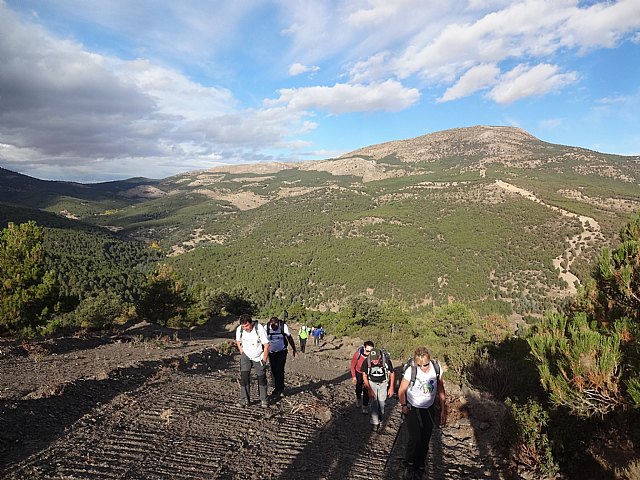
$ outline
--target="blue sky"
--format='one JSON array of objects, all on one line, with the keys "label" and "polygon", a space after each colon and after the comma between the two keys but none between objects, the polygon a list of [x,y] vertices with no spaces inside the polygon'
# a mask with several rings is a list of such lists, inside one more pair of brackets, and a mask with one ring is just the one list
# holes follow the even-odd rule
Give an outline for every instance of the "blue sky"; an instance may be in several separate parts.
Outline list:
[{"label": "blue sky", "polygon": [[228,164],[331,158],[368,145],[413,137],[445,129],[478,125],[508,125],[520,127],[544,141],[625,155],[640,155],[640,0],[598,1],[556,0],[232,0],[0,0],[0,166],[39,178],[91,182],[142,176],[155,178]]}]

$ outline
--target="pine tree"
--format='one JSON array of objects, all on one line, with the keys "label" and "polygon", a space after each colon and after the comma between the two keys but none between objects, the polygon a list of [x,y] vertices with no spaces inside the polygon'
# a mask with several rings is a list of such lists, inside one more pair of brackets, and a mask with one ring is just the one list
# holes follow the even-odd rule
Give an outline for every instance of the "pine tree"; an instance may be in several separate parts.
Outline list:
[{"label": "pine tree", "polygon": [[35,328],[46,321],[47,314],[51,311],[54,301],[55,280],[57,275],[53,270],[45,271],[43,265],[42,232],[35,222],[31,221],[17,226],[11,222],[0,234],[0,333],[35,333]]}]

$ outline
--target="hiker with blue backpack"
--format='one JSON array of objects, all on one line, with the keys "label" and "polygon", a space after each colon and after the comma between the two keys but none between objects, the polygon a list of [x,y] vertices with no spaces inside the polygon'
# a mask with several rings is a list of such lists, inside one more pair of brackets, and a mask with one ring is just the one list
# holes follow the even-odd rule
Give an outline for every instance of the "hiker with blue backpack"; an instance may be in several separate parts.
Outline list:
[{"label": "hiker with blue backpack", "polygon": [[240,353],[240,391],[241,395],[240,406],[245,407],[250,404],[250,377],[251,369],[255,368],[258,381],[258,389],[262,407],[268,407],[266,370],[269,358],[269,341],[264,326],[257,321],[252,321],[250,314],[242,314],[239,318],[239,325],[236,330],[236,344]]},{"label": "hiker with blue backpack", "polygon": [[374,347],[374,343],[371,341],[365,341],[363,345],[359,347],[351,359],[350,368],[353,384],[355,385],[356,403],[357,407],[362,409],[362,414],[367,414],[368,410],[369,400],[368,389],[364,388],[363,377],[363,365],[367,360],[370,353]]},{"label": "hiker with blue backpack", "polygon": [[385,404],[387,399],[394,395],[395,376],[392,363],[386,350],[373,348],[368,356],[368,360],[363,364],[362,373],[364,388],[367,389],[370,400],[369,404],[370,422],[374,431],[378,432],[380,428],[380,422],[385,413]]},{"label": "hiker with blue backpack", "polygon": [[285,386],[285,366],[287,359],[289,345],[291,346],[294,359],[296,355],[296,349],[294,341],[286,322],[273,315],[267,323],[265,327],[267,336],[269,341],[269,358],[271,369],[273,385],[274,389],[272,393],[273,397],[283,397]]},{"label": "hiker with blue backpack", "polygon": [[[399,388],[398,395],[408,433],[408,440],[406,450],[404,480],[420,480],[424,474],[430,439],[434,428],[445,425],[447,420],[446,395],[441,375],[441,368],[438,362],[432,359],[429,350],[424,347],[418,347],[411,359],[407,362]],[[436,401],[440,407],[440,415],[436,415]]]}]

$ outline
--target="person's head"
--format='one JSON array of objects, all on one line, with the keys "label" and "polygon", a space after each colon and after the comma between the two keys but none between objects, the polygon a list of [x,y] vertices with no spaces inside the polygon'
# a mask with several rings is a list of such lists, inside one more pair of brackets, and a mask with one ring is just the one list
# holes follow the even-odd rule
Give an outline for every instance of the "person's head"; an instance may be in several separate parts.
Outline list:
[{"label": "person's head", "polygon": [[380,362],[381,360],[381,353],[379,349],[374,348],[369,352],[369,357],[372,363],[376,364]]},{"label": "person's head", "polygon": [[251,331],[252,327],[253,329],[253,324],[251,316],[248,314],[241,314],[239,318],[239,323],[242,329],[246,331]]},{"label": "person's head", "polygon": [[426,371],[430,368],[431,355],[429,350],[425,347],[418,347],[415,351],[413,357],[414,363],[417,367],[423,369],[421,370]]},{"label": "person's head", "polygon": [[271,324],[272,329],[277,328],[279,323],[279,318],[275,316],[272,316],[269,320],[270,326]]},{"label": "person's head", "polygon": [[373,342],[369,340],[364,342],[363,355],[368,356],[374,347],[374,342]]}]

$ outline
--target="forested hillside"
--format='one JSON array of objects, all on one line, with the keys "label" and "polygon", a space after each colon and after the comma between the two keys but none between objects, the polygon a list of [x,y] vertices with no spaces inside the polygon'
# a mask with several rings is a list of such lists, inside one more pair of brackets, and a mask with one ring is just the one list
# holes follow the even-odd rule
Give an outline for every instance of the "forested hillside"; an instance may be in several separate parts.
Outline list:
[{"label": "forested hillside", "polygon": [[[29,205],[115,231],[124,237],[160,245],[178,274],[189,287],[241,292],[261,307],[299,302],[310,308],[336,309],[346,298],[364,294],[383,300],[394,299],[414,308],[441,305],[454,301],[464,302],[484,313],[514,314],[518,318],[539,318],[545,310],[558,308],[590,272],[589,260],[614,240],[618,230],[640,206],[638,157],[622,157],[546,143],[518,129],[507,127],[470,127],[368,147],[335,159],[294,164],[277,163],[214,168],[152,182],[141,179],[75,187],[55,197],[60,182],[36,182],[4,173],[3,182],[16,192],[29,192]],[[41,187],[42,197],[32,194]]]}]

